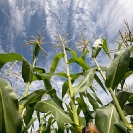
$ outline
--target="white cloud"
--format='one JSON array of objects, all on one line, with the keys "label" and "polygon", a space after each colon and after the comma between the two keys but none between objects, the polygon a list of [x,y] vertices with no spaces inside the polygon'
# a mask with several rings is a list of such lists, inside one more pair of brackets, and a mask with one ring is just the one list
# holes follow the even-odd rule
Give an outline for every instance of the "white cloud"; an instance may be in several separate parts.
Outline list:
[{"label": "white cloud", "polygon": [[[70,27],[71,38],[74,38],[74,41],[78,39],[80,31],[83,31],[83,33],[86,39],[90,39],[96,37],[96,38],[103,37],[107,37],[107,41],[109,42],[109,47],[113,50],[116,46],[116,44],[112,42],[115,37],[116,39],[118,35],[118,31],[123,29],[124,25],[124,18],[128,22],[130,26],[132,26],[133,16],[132,18],[133,10],[132,8],[133,2],[132,0],[125,1],[127,0],[116,1],[118,0],[110,1],[100,0],[96,0],[95,2],[92,0],[73,0],[75,1],[65,0],[57,1],[47,0],[43,1],[41,0],[35,1],[37,0],[28,0],[30,1],[23,0],[19,1],[15,0],[8,0],[9,7],[11,16],[9,17],[10,23],[9,29],[11,37],[11,42],[18,36],[26,36],[26,28],[30,26],[31,23],[32,25],[31,19],[34,14],[37,13],[41,16],[39,17],[44,17],[45,15],[44,21],[46,21],[46,26],[49,36],[52,40],[53,41],[55,41],[55,38],[50,34],[53,34],[66,33]],[[53,77],[52,80],[53,86],[57,88],[61,94],[61,87],[63,83],[63,81],[56,77]],[[100,65],[107,65],[109,61],[107,56],[103,58],[103,54],[100,54],[97,58],[98,62],[100,62]],[[42,83],[40,82],[33,82],[30,87],[30,90],[33,90],[42,87]],[[65,73],[65,65],[62,59],[59,63],[59,66],[56,71],[64,71]],[[45,64],[45,67],[47,71],[48,71],[51,65],[51,59],[48,59]],[[70,71],[73,72],[75,68],[75,67],[70,66]],[[105,94],[101,93],[101,97],[104,101],[104,95]],[[49,54],[51,58],[54,54],[53,52],[49,53]],[[13,45],[9,46],[11,47],[13,52]],[[130,82],[132,82],[132,79],[129,79]],[[17,83],[18,85],[23,82]],[[41,64],[43,68],[44,67],[41,63],[40,66]]]}]

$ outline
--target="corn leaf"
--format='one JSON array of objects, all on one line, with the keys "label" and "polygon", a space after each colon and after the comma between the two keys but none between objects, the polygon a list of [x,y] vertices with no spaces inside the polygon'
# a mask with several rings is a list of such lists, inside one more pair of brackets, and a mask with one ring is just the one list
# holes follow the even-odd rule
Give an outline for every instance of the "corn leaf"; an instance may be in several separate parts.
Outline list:
[{"label": "corn leaf", "polygon": [[96,69],[94,68],[92,68],[90,69],[86,71],[85,70],[84,76],[84,80],[82,81],[77,85],[73,87],[74,96],[75,95],[79,93],[84,92],[87,88],[88,90],[88,87],[92,85],[92,81],[93,81]]},{"label": "corn leaf", "polygon": [[22,66],[22,76],[24,80],[25,83],[33,81],[32,80],[32,75],[33,69],[31,64],[30,66],[30,64],[24,57],[19,54],[15,53],[9,53],[7,54],[0,54],[0,68],[2,68],[2,66],[8,62],[9,62],[17,60],[23,63]]},{"label": "corn leaf", "polygon": [[100,51],[102,47],[104,41],[102,40],[104,39],[97,39],[94,43],[92,50],[92,55],[91,56],[92,58],[96,58]]},{"label": "corn leaf", "polygon": [[87,70],[91,67],[89,66],[88,65],[81,57],[76,57],[71,59],[67,62],[71,63],[75,62],[81,66],[84,70]]},{"label": "corn leaf", "polygon": [[53,115],[56,121],[60,123],[73,123],[73,122],[69,116],[65,113],[63,109],[58,106],[52,99],[51,99],[44,101],[40,101],[35,105],[34,109],[40,112],[45,113],[49,112],[50,111]]},{"label": "corn leaf", "polygon": [[[114,105],[112,104],[108,104],[110,105],[104,106],[102,107],[97,109],[96,111],[95,120],[96,125],[100,133],[127,133],[127,129],[125,124],[124,126],[124,123],[121,122],[121,121],[120,118],[120,117]],[[120,121],[122,124],[121,123],[118,128],[116,125],[120,123]]]},{"label": "corn leaf", "polygon": [[102,44],[103,49],[106,53],[111,60],[111,58],[110,53],[108,49],[107,43],[105,37],[103,40],[103,46]]},{"label": "corn leaf", "polygon": [[4,81],[0,79],[0,132],[3,133],[21,133],[21,129],[22,123],[21,117],[18,110],[18,100],[16,95],[12,88]]},{"label": "corn leaf", "polygon": [[60,53],[56,55],[53,60],[50,70],[50,72],[54,72],[58,64],[58,63],[63,56],[64,58],[64,53]]},{"label": "corn leaf", "polygon": [[115,89],[115,88],[120,82],[123,78],[127,70],[129,64],[130,56],[130,49],[132,48],[127,48],[122,51],[118,51],[115,56],[114,60],[107,66],[106,79],[105,84],[107,88],[111,88],[110,87],[113,89]]}]

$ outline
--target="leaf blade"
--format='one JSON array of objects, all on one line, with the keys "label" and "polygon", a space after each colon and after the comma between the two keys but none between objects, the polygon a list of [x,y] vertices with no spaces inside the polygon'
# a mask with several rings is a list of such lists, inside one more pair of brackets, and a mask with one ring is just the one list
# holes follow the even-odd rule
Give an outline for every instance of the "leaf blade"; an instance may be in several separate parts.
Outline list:
[{"label": "leaf blade", "polygon": [[57,122],[64,123],[73,123],[73,122],[70,117],[66,114],[65,114],[64,110],[59,107],[53,100],[50,99],[45,101],[40,101],[35,105],[34,109],[40,112],[41,112],[45,113],[50,111],[53,115],[57,121]]}]

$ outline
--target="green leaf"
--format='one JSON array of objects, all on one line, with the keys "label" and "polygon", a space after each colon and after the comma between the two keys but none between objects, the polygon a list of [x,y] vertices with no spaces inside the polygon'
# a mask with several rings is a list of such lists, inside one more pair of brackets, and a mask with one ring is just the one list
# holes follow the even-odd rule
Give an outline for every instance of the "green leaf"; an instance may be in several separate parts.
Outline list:
[{"label": "green leaf", "polygon": [[111,60],[111,58],[110,53],[108,49],[107,43],[105,37],[103,40],[103,46],[102,44],[103,49],[106,53]]},{"label": "green leaf", "polygon": [[24,80],[25,83],[30,82],[32,82],[33,70],[32,64],[31,66],[30,63],[25,60],[23,60],[22,69],[22,76]]},{"label": "green leaf", "polygon": [[18,60],[22,62],[23,61],[23,57],[19,54],[15,53],[9,53],[7,54],[0,54],[0,70],[3,66],[3,65],[7,63],[8,62],[9,62],[13,61]]},{"label": "green leaf", "polygon": [[[39,75],[35,75],[34,73],[33,78],[33,80],[43,80],[45,87],[46,90],[51,90],[52,88],[52,86],[50,82],[50,79],[45,78],[47,79],[41,79],[43,78]],[[34,72],[36,72],[40,74],[42,73],[46,73],[47,72],[43,69],[38,67],[34,67]]]},{"label": "green leaf", "polygon": [[26,131],[27,130],[32,126],[30,125],[34,125],[33,124],[37,118],[32,118],[26,127]]},{"label": "green leaf", "polygon": [[65,96],[68,90],[68,80],[67,80],[63,83],[62,90],[62,98]]},{"label": "green leaf", "polygon": [[130,118],[131,124],[133,124],[133,115],[131,115]]},{"label": "green leaf", "polygon": [[89,93],[87,93],[87,97],[92,106],[95,111],[99,106],[96,100],[95,101],[95,97],[94,99]]},{"label": "green leaf", "polygon": [[85,59],[85,58],[87,54],[88,52],[89,54],[89,50],[85,50],[81,57],[84,61]]},{"label": "green leaf", "polygon": [[118,48],[118,52],[121,48],[123,43],[124,42],[119,43]]},{"label": "green leaf", "polygon": [[24,57],[19,54],[15,53],[9,53],[7,54],[0,54],[0,68],[2,68],[2,66],[8,62],[9,62],[17,60],[23,63],[22,66],[22,76],[24,80],[25,83],[33,81],[32,80],[32,75],[33,69],[31,64],[30,66],[30,64]]},{"label": "green leaf", "polygon": [[44,129],[43,133],[50,133],[51,132],[50,128],[54,121],[55,121],[53,117],[51,117],[48,119],[48,123],[46,128]]},{"label": "green leaf", "polygon": [[33,55],[33,61],[34,63],[34,59],[37,58],[39,53],[41,49],[39,43],[38,42],[34,42]]},{"label": "green leaf", "polygon": [[[102,107],[97,109],[96,111],[95,120],[96,125],[100,133],[128,133],[124,131],[126,130],[124,129],[125,130],[121,130],[123,129],[122,127],[120,131],[120,128],[119,128],[115,125],[118,124],[121,122],[120,117],[114,105],[112,104],[108,104],[110,105],[104,106]],[[123,124],[124,126],[126,129],[126,125]]]},{"label": "green leaf", "polygon": [[125,104],[123,108],[123,111],[126,112],[126,115],[133,115],[133,103],[128,103],[130,104]]},{"label": "green leaf", "polygon": [[92,55],[91,56],[92,58],[96,58],[100,51],[102,47],[104,41],[102,40],[104,39],[97,39],[94,43],[92,50]]},{"label": "green leaf", "polygon": [[88,108],[88,107],[83,98],[81,95],[82,95],[82,92],[79,98],[78,96],[75,100],[77,101],[80,108],[80,112],[82,110],[84,114],[85,117],[87,111],[89,111]]},{"label": "green leaf", "polygon": [[25,107],[31,103],[32,102],[36,102],[40,101],[44,93],[45,93],[47,92],[43,89],[39,89],[41,90],[37,90],[31,93],[25,97],[21,98],[19,101],[19,105],[21,105]]},{"label": "green leaf", "polygon": [[98,103],[103,106],[103,104],[99,98],[96,94],[97,93],[92,93],[92,94]]},{"label": "green leaf", "polygon": [[27,125],[28,125],[30,121],[32,118],[32,117],[34,110],[28,106],[27,106],[25,111],[23,119],[24,119],[24,123]]},{"label": "green leaf", "polygon": [[21,133],[22,122],[21,117],[18,110],[18,100],[16,95],[12,88],[4,81],[0,79],[0,132],[3,133]]},{"label": "green leaf", "polygon": [[124,77],[123,80],[125,80],[125,79],[133,74],[133,70],[127,70],[127,72],[126,72]]},{"label": "green leaf", "polygon": [[82,129],[86,126],[86,121],[84,117],[80,117],[79,115],[79,125],[80,125]]},{"label": "green leaf", "polygon": [[96,69],[94,68],[92,68],[90,69],[86,71],[85,70],[84,76],[84,80],[82,81],[77,85],[73,87],[73,91],[74,95],[75,95],[79,93],[84,92],[88,87],[92,85],[92,81],[93,81]]},{"label": "green leaf", "polygon": [[128,100],[130,101],[128,102],[133,102],[133,94],[130,95]]},{"label": "green leaf", "polygon": [[56,121],[62,123],[73,123],[73,122],[69,116],[65,113],[63,109],[58,106],[52,99],[51,99],[44,101],[40,101],[35,105],[34,109],[40,112],[45,113],[49,112],[50,111],[53,115]]},{"label": "green leaf", "polygon": [[70,52],[73,57],[77,57],[76,52],[73,50],[67,47],[68,48],[64,48],[69,51],[70,51]]},{"label": "green leaf", "polygon": [[132,48],[127,48],[122,51],[118,51],[116,55],[115,56],[114,60],[107,66],[106,79],[105,84],[107,88],[110,88],[115,89],[116,86],[120,83],[124,76],[127,70],[129,64],[130,54],[130,49]]},{"label": "green leaf", "polygon": [[80,57],[76,57],[71,59],[67,62],[71,63],[75,62],[81,66],[84,70],[86,70],[90,69],[90,65],[89,67],[88,64]]},{"label": "green leaf", "polygon": [[[68,87],[68,81],[69,80],[65,81],[62,87],[62,99],[65,95],[66,93],[67,95]],[[78,73],[76,74],[72,74],[69,76],[73,79],[72,80],[71,79],[72,85],[75,80],[76,79],[81,75],[84,73]]]},{"label": "green leaf", "polygon": [[57,72],[59,73],[44,73],[34,74],[32,80],[32,81],[39,80],[49,79],[53,76],[58,75],[59,77],[63,77],[67,78],[67,77],[66,73],[62,72]]},{"label": "green leaf", "polygon": [[117,98],[121,107],[122,109],[124,105],[127,101],[128,101],[129,97],[132,93],[125,91],[119,91],[118,94]]},{"label": "green leaf", "polygon": [[132,70],[133,70],[133,57],[130,57],[129,65],[128,68]]},{"label": "green leaf", "polygon": [[58,123],[58,133],[64,133],[64,123],[59,123],[58,121],[57,125]]},{"label": "green leaf", "polygon": [[34,67],[34,72],[41,73],[47,73],[44,71],[46,70],[37,66]]},{"label": "green leaf", "polygon": [[107,93],[106,89],[101,81],[97,75],[95,73],[94,78],[101,87],[102,89],[103,87],[103,90]]},{"label": "green leaf", "polygon": [[64,58],[64,53],[60,53],[55,56],[50,69],[50,72],[54,72],[58,64],[58,63],[63,56]]},{"label": "green leaf", "polygon": [[54,102],[59,106],[62,108],[63,108],[62,104],[62,100],[59,98],[58,97],[56,93],[56,91],[57,90],[53,89],[49,91],[47,91],[47,94],[49,94]]}]

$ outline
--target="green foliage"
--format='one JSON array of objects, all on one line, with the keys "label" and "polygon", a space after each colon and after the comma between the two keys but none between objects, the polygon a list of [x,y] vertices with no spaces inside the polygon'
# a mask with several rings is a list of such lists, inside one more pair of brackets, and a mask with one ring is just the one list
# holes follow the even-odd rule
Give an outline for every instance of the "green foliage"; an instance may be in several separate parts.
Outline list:
[{"label": "green foliage", "polygon": [[85,91],[88,87],[92,85],[92,82],[94,78],[95,72],[96,69],[94,68],[89,69],[88,71],[84,72],[84,80],[82,81],[77,85],[73,87],[74,95]]},{"label": "green foliage", "polygon": [[18,106],[18,102],[17,97],[15,93],[11,87],[12,86],[10,86],[4,81],[0,79],[0,132],[3,133],[21,133],[22,127],[22,121],[19,113]]},{"label": "green foliage", "polygon": [[123,128],[116,126],[117,124],[122,123],[120,119],[119,115],[114,105],[110,104],[106,106],[104,106],[96,110],[95,121],[96,125],[100,132],[101,133],[127,133],[127,130],[126,125],[123,124],[121,125],[118,126],[124,126],[124,128]]},{"label": "green foliage", "polygon": [[45,113],[50,111],[53,115],[54,117],[57,121],[57,122],[64,123],[73,123],[73,122],[70,117],[66,114],[65,114],[64,110],[63,110],[51,99],[43,101],[41,101],[37,102],[35,106],[34,105],[34,109],[40,112]]},{"label": "green foliage", "polygon": [[[29,128],[32,132],[35,123],[37,120],[39,124],[37,132],[42,133],[47,133],[54,132],[59,133],[68,132],[77,133],[88,132],[84,130],[89,130],[89,132],[93,132],[108,133],[133,133],[132,129],[133,119],[132,117],[133,113],[133,93],[129,91],[124,91],[124,83],[129,76],[133,74],[133,58],[131,53],[133,48],[129,46],[121,50],[123,43],[119,43],[117,51],[114,56],[114,58],[108,66],[100,66],[96,60],[96,58],[101,50],[102,48],[110,59],[111,58],[107,43],[105,38],[96,40],[91,50],[86,48],[90,41],[85,41],[83,34],[79,45],[83,45],[83,52],[80,57],[80,55],[76,53],[76,51],[69,48],[66,43],[70,41],[66,41],[68,34],[63,38],[59,33],[59,36],[55,36],[58,40],[57,46],[62,47],[63,52],[55,55],[51,64],[50,70],[47,73],[44,69],[37,66],[37,59],[40,51],[46,52],[40,45],[43,39],[40,38],[40,33],[38,33],[38,39],[32,42],[28,42],[25,44],[33,44],[33,64],[31,65],[22,55],[15,53],[0,54],[0,68],[2,68],[7,62],[18,61],[22,62],[22,77],[27,86],[23,97],[18,100],[11,86],[0,78],[0,117],[0,132],[5,133],[28,133]],[[51,80],[53,76],[57,76],[63,78],[64,83],[60,89],[62,93],[62,100],[57,94],[58,88],[53,88]],[[43,89],[38,89],[28,94],[28,90],[31,82],[39,81],[43,81],[44,85]],[[102,93],[108,96],[109,92],[111,95],[113,100],[108,105],[104,105],[97,94],[97,90]],[[56,69],[58,66],[59,62],[63,57],[65,61],[66,72],[57,71]],[[74,63],[80,68],[80,72],[70,73],[69,69],[69,65],[73,65],[71,64]],[[91,57],[94,61],[96,65],[92,66],[88,63],[86,58],[87,54],[91,54]],[[130,123],[126,120],[125,115],[127,116],[131,115],[130,119]],[[121,84],[122,89],[116,88]],[[70,55],[68,60],[66,55]],[[74,84],[76,80],[76,85]],[[94,122],[96,125],[95,127]]]},{"label": "green foliage", "polygon": [[114,59],[107,67],[106,77],[106,81],[105,83],[107,88],[111,88],[115,89],[116,86],[120,83],[124,76],[127,70],[129,64],[130,56],[130,51],[131,47],[127,48],[123,49],[125,50],[119,51],[115,54]]}]

